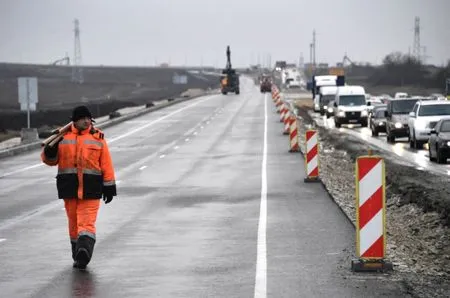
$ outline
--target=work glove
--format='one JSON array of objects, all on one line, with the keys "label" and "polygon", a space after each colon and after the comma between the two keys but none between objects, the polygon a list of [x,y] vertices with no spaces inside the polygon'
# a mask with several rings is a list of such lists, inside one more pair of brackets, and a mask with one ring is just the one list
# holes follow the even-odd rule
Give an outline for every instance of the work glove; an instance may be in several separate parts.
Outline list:
[{"label": "work glove", "polygon": [[103,199],[105,203],[106,204],[110,203],[113,199],[113,197],[117,195],[116,190],[116,185],[109,185],[107,186],[103,186]]},{"label": "work glove", "polygon": [[57,156],[59,144],[63,139],[64,138],[60,138],[58,142],[53,146],[48,145],[48,143],[44,148],[44,154],[49,158],[56,158]]},{"label": "work glove", "polygon": [[113,196],[111,195],[103,194],[103,199],[105,203],[106,204],[110,203],[113,199]]}]

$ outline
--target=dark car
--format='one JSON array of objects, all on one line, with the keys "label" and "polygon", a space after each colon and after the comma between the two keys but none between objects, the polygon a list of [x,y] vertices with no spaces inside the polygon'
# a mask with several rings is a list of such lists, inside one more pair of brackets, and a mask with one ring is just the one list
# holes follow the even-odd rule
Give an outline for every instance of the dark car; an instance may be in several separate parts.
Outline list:
[{"label": "dark car", "polygon": [[411,112],[415,104],[419,99],[413,98],[403,98],[399,99],[389,99],[387,105],[387,109],[385,113],[386,117],[386,130],[387,142],[394,143],[396,138],[407,137],[409,136],[409,130],[408,126],[409,112]]},{"label": "dark car", "polygon": [[268,78],[263,78],[260,85],[260,92],[263,93],[267,92],[271,92],[272,84],[271,80]]},{"label": "dark car", "polygon": [[450,157],[450,118],[445,118],[438,121],[434,129],[430,130],[430,137],[428,141],[429,155],[429,159],[432,161],[436,161],[439,163],[446,163],[448,158]]},{"label": "dark car", "polygon": [[369,115],[369,125],[372,132],[372,136],[377,136],[381,132],[386,132],[386,122],[385,111],[387,110],[387,106],[385,105],[379,105],[375,107],[374,107],[370,114]]}]

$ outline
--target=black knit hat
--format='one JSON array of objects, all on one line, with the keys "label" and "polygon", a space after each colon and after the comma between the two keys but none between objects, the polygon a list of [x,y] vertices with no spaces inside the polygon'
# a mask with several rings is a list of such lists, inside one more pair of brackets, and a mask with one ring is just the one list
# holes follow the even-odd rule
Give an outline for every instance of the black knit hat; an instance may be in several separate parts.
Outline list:
[{"label": "black knit hat", "polygon": [[78,106],[77,108],[76,106],[72,112],[72,116],[71,120],[74,122],[75,122],[85,117],[87,117],[91,119],[94,122],[92,118],[92,115],[88,108],[85,106]]}]

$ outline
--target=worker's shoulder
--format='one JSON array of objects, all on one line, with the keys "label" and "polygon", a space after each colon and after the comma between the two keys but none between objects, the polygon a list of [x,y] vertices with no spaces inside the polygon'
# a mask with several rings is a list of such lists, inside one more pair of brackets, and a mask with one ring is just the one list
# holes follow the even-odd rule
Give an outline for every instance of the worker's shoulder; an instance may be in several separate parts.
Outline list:
[{"label": "worker's shoulder", "polygon": [[92,128],[90,131],[90,133],[93,137],[97,139],[102,140],[106,137],[105,136],[104,132],[97,128]]}]

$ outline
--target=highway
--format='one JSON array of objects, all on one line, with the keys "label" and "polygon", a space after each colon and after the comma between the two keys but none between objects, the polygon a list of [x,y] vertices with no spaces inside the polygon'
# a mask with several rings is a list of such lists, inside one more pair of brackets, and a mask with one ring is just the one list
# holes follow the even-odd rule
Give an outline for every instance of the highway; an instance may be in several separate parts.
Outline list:
[{"label": "highway", "polygon": [[251,79],[241,78],[241,95],[209,95],[171,106],[104,130],[112,154],[118,186],[118,196],[108,205],[102,204],[97,223],[97,241],[92,261],[85,272],[73,269],[63,201],[56,198],[56,168],[43,165],[40,161],[39,150],[0,160],[0,290],[3,297],[381,297],[407,297],[400,281],[385,274],[358,274],[350,272],[350,260],[354,255],[355,229],[320,184],[304,183],[304,166],[302,154],[288,152],[288,139],[282,132],[282,125],[269,94],[261,94]]},{"label": "highway", "polygon": [[321,116],[317,113],[311,113],[310,114],[315,120],[318,125],[336,131],[336,132],[343,133],[354,136],[381,150],[390,154],[403,162],[415,167],[415,168],[443,176],[450,177],[450,164],[439,164],[429,160],[427,145],[425,144],[423,149],[419,150],[410,148],[407,138],[403,138],[397,139],[395,143],[391,144],[386,141],[386,136],[383,132],[377,137],[372,137],[370,127],[362,127],[359,125],[344,125],[338,129],[334,126],[334,122],[333,117],[327,119],[326,116]]}]

